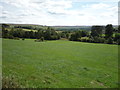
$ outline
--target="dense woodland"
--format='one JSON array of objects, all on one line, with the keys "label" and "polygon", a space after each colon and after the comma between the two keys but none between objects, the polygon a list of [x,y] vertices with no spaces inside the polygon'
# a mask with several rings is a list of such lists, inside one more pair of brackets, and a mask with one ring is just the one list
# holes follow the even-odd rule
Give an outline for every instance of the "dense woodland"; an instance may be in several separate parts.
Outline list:
[{"label": "dense woodland", "polygon": [[59,30],[56,28],[48,26],[32,25],[21,25],[17,24],[19,25],[6,24],[2,24],[1,29],[2,27],[2,38],[16,39],[19,40],[21,38],[23,40],[27,39],[25,38],[36,39],[36,41],[53,40],[66,39],[70,40],[71,41],[87,42],[92,43],[99,43],[116,44],[120,44],[120,26],[119,24],[118,28],[114,28],[112,24],[109,24],[105,26],[101,26],[97,25],[91,27],[90,30],[82,30],[77,28],[77,30],[75,29],[74,31],[73,29],[67,30]]}]

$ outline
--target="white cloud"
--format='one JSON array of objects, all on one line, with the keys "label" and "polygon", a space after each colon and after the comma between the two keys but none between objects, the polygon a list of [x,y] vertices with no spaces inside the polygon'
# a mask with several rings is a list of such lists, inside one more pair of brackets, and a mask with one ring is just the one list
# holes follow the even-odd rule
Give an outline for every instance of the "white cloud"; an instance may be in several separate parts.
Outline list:
[{"label": "white cloud", "polygon": [[91,5],[91,8],[98,9],[104,9],[102,8],[106,9],[104,8],[109,8],[110,6],[106,4],[102,3],[98,3],[100,4],[95,4]]},{"label": "white cloud", "polygon": [[[74,2],[119,2],[119,0],[72,0]],[[71,0],[70,0],[70,1],[71,1]]]},{"label": "white cloud", "polygon": [[[102,24],[106,24],[110,23],[117,24],[117,6],[111,3],[106,3],[102,2],[90,4],[85,1],[81,0],[4,0],[0,2],[0,5],[1,3],[0,9],[3,9],[2,14],[2,22],[21,23],[30,23],[48,25],[83,25]],[[76,9],[74,9],[73,3],[75,3],[76,2],[86,2],[86,4],[82,6],[80,6]],[[86,0],[89,2],[96,2],[96,0]],[[117,0],[109,0],[112,2],[117,2]],[[104,1],[103,0],[99,0],[102,1]],[[105,0],[106,1],[108,0]]]}]

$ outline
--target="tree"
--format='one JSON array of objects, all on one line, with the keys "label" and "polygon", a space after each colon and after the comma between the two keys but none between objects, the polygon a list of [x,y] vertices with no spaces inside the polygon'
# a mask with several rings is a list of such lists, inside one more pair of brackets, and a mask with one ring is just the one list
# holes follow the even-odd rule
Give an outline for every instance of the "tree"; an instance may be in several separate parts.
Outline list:
[{"label": "tree", "polygon": [[118,33],[120,33],[120,24],[118,27]]},{"label": "tree", "polygon": [[88,36],[88,32],[86,31],[81,31],[81,36],[84,37]]},{"label": "tree", "polygon": [[49,27],[44,33],[44,38],[47,40],[51,40],[51,33]]},{"label": "tree", "polygon": [[41,37],[41,41],[44,41],[44,37]]},{"label": "tree", "polygon": [[10,24],[2,24],[2,29],[3,27],[6,28],[11,27],[8,25]]},{"label": "tree", "polygon": [[2,37],[4,38],[8,38],[9,34],[7,33],[10,32],[6,29],[4,28],[6,27],[2,27]]},{"label": "tree", "polygon": [[60,36],[59,35],[53,28],[48,27],[46,31],[44,32],[44,36],[45,40],[55,40],[59,39]]},{"label": "tree", "polygon": [[112,38],[113,32],[113,28],[112,24],[108,24],[105,28],[105,37],[106,39],[111,38]]},{"label": "tree", "polygon": [[75,34],[71,34],[70,38],[68,39],[71,41],[76,41],[77,40]]},{"label": "tree", "polygon": [[69,40],[74,41],[78,41],[79,39],[80,37],[81,39],[81,31],[78,31],[76,32],[70,35],[72,36],[69,38]]},{"label": "tree", "polygon": [[108,38],[106,41],[107,44],[113,44],[113,39],[112,38]]},{"label": "tree", "polygon": [[30,38],[35,38],[35,33],[33,31],[29,31],[29,34]]},{"label": "tree", "polygon": [[66,37],[68,40],[69,36],[69,33],[66,33]]},{"label": "tree", "polygon": [[114,39],[114,41],[117,43],[115,44],[120,44],[120,33],[116,33]]},{"label": "tree", "polygon": [[95,36],[100,37],[102,34],[103,26],[92,26],[91,31],[91,36],[93,37],[97,37]]}]

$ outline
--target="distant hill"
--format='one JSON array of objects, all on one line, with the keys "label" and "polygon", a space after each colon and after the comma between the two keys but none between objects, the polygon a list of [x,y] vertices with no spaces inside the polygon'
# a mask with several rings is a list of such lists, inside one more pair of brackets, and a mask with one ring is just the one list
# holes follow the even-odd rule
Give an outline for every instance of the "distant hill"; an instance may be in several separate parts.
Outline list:
[{"label": "distant hill", "polygon": [[56,29],[56,30],[60,30],[65,31],[63,30],[68,31],[71,30],[69,31],[82,30],[91,30],[91,26],[50,26],[52,27]]},{"label": "distant hill", "polygon": [[[51,27],[58,31],[71,31],[84,30],[90,31],[92,26],[49,26],[50,27]],[[12,27],[17,27],[22,26],[19,28],[24,28],[26,29],[29,28],[27,29],[39,30],[41,28],[47,28],[48,26],[44,25],[30,24],[12,24],[4,23],[10,25]],[[113,26],[116,30],[118,27],[118,25],[113,25]],[[105,28],[105,25],[101,25],[99,26],[104,26]],[[1,25],[1,24],[0,23],[0,25]],[[26,27],[27,27],[27,28],[26,28]]]},{"label": "distant hill", "polygon": [[[90,31],[92,26],[51,26],[57,30],[63,30],[61,31],[67,30],[65,31],[71,30],[69,31],[80,30],[85,30]],[[117,28],[119,26],[117,25],[113,25],[114,28]],[[106,26],[104,25],[99,25],[104,27]]]}]

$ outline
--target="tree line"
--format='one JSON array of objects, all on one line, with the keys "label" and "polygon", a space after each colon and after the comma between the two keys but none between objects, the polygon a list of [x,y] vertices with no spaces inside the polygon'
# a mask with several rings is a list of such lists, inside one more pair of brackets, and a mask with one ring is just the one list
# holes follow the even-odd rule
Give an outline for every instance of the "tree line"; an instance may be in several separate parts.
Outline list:
[{"label": "tree line", "polygon": [[[44,26],[47,28],[36,28],[33,26],[15,26],[11,28],[10,25],[6,24],[2,24],[2,37],[5,38],[13,39],[22,38],[40,39],[43,41],[44,40],[58,40],[62,38],[65,38],[71,41],[90,42],[88,43],[99,43],[116,44],[120,44],[120,24],[117,29],[113,28],[113,25],[111,24],[109,24],[105,26],[97,26],[99,25],[93,26],[91,27],[91,31],[89,32],[86,30],[70,31],[60,31],[60,32],[54,29],[54,28]],[[31,31],[26,31],[22,29],[27,29]]]},{"label": "tree line", "polygon": [[91,32],[90,33],[81,31],[77,31],[71,34],[71,37],[68,39],[71,41],[78,41],[83,42],[96,43],[100,43],[115,44],[120,44],[120,26],[119,24],[118,29],[113,28],[113,25],[111,24],[107,24],[109,25],[104,26],[106,27],[102,26],[92,26],[91,28]]},{"label": "tree line", "polygon": [[61,37],[60,36],[53,28],[48,27],[46,30],[42,29],[42,28],[36,31],[32,30],[34,31],[30,30],[32,31],[26,31],[21,28],[5,28],[7,27],[3,25],[2,28],[2,37],[5,38],[13,39],[18,38],[26,38],[35,39],[39,39],[44,38],[46,40],[57,40]]}]

